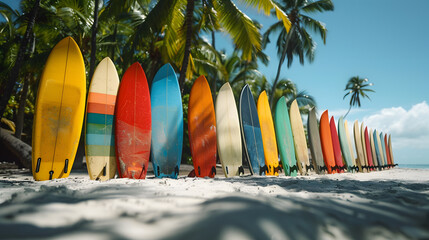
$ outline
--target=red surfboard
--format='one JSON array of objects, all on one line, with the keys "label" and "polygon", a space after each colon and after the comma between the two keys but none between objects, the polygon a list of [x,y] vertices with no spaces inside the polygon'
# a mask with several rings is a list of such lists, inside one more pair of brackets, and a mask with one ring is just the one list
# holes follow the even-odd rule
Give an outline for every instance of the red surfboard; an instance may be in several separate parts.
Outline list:
[{"label": "red surfboard", "polygon": [[390,154],[388,146],[387,134],[385,134],[384,141],[386,152],[386,156],[389,167],[389,169],[392,165]]},{"label": "red surfboard", "polygon": [[335,159],[333,149],[331,134],[329,123],[328,110],[325,110],[321,116],[319,129],[321,141],[323,157],[329,174],[336,173],[337,173],[337,170],[335,170]]},{"label": "red surfboard", "polygon": [[372,157],[371,148],[368,132],[368,130],[366,126],[364,132],[365,143],[366,151],[368,162],[368,164],[370,168],[367,170],[373,170],[374,166]]},{"label": "red surfboard", "polygon": [[338,172],[343,173],[344,171],[344,167],[343,160],[340,143],[339,144],[339,139],[335,123],[334,117],[332,116],[330,120],[330,125],[331,135],[334,153],[336,165],[338,168]]},{"label": "red surfboard", "polygon": [[146,177],[150,153],[151,141],[151,112],[150,95],[147,80],[144,72],[138,61],[127,69],[122,78],[119,88],[117,96],[115,112],[115,132],[116,154],[118,173],[119,177],[126,178],[143,179]]}]

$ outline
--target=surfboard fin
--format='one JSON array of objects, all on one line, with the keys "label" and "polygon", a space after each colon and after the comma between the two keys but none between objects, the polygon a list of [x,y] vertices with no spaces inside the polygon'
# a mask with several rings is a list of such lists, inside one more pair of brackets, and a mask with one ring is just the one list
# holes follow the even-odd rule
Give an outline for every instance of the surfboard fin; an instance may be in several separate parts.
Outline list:
[{"label": "surfboard fin", "polygon": [[201,175],[201,170],[199,165],[198,168],[198,174]]},{"label": "surfboard fin", "polygon": [[178,176],[179,174],[179,168],[176,164],[175,171],[175,175]]},{"label": "surfboard fin", "polygon": [[38,158],[37,161],[35,172],[38,173],[40,169],[41,159],[42,158]]},{"label": "surfboard fin", "polygon": [[262,167],[260,167],[259,175],[263,175],[261,174],[264,173],[268,171],[268,167],[265,165]]},{"label": "surfboard fin", "polygon": [[290,172],[297,171],[298,171],[298,166],[296,165],[294,165],[290,167]]},{"label": "surfboard fin", "polygon": [[314,167],[312,163],[308,164],[310,165],[306,165],[307,173],[309,169],[310,171],[311,169],[314,170]]},{"label": "surfboard fin", "polygon": [[244,176],[244,170],[243,166],[240,166],[238,170],[239,171],[239,175],[243,174]]},{"label": "surfboard fin", "polygon": [[214,175],[216,175],[216,168],[214,165],[211,170],[211,173]]},{"label": "surfboard fin", "polygon": [[69,160],[67,159],[65,159],[64,172],[65,173],[67,173],[68,169],[68,164]]},{"label": "surfboard fin", "polygon": [[320,172],[327,171],[328,170],[326,166],[319,166],[319,170]]}]

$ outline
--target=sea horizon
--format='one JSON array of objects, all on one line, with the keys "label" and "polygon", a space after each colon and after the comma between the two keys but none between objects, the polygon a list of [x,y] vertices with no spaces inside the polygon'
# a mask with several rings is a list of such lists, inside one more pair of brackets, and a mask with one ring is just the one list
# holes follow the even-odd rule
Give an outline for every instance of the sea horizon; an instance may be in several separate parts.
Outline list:
[{"label": "sea horizon", "polygon": [[400,168],[404,168],[419,169],[429,169],[429,164],[398,164],[399,169]]}]

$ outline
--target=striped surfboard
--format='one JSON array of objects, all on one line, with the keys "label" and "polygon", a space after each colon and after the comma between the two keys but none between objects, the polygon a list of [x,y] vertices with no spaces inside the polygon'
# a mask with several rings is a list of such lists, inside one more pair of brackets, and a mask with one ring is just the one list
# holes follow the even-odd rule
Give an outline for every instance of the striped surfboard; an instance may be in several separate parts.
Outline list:
[{"label": "striped surfboard", "polygon": [[119,84],[119,80],[114,63],[107,57],[100,62],[95,71],[90,85],[87,104],[85,139],[86,159],[88,172],[91,179],[103,180],[107,180],[114,177],[116,172],[115,146],[113,125],[116,96]]}]

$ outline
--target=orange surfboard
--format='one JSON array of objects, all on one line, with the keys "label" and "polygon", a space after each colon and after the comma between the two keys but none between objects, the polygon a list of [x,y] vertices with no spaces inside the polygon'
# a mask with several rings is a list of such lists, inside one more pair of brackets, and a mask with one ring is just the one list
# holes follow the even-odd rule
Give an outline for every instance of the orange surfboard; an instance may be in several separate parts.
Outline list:
[{"label": "orange surfboard", "polygon": [[216,140],[216,122],[214,106],[210,89],[209,84],[204,76],[199,76],[195,81],[190,92],[188,111],[188,130],[192,159],[194,165],[195,175],[198,177],[209,177],[213,178],[215,176],[216,168],[216,153],[217,149]]},{"label": "orange surfboard", "polygon": [[323,155],[328,172],[328,173],[332,174],[333,173],[337,173],[336,169],[335,158],[333,148],[329,119],[328,114],[328,110],[325,110],[321,116],[320,121],[320,135]]}]

